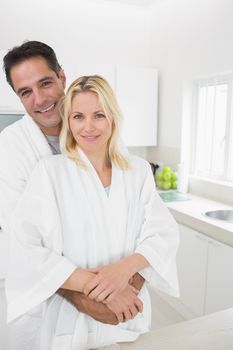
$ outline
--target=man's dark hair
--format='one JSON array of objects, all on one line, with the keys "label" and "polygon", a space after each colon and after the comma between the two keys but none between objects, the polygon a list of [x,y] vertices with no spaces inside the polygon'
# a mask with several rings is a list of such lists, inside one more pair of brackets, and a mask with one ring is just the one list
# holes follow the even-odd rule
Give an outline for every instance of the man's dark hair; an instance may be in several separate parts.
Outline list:
[{"label": "man's dark hair", "polygon": [[4,64],[3,67],[5,71],[6,79],[14,91],[14,87],[12,82],[10,73],[12,68],[16,65],[28,59],[35,57],[41,57],[45,59],[50,69],[54,71],[58,77],[61,67],[59,63],[58,63],[56,55],[52,48],[46,44],[38,41],[28,41],[19,46],[15,47],[6,54],[3,60]]}]

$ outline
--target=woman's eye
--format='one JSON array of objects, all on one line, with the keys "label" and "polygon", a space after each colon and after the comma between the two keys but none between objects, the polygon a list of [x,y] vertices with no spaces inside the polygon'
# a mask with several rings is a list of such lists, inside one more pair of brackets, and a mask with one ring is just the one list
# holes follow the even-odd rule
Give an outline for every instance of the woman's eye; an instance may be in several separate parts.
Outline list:
[{"label": "woman's eye", "polygon": [[83,115],[81,115],[77,114],[79,115],[74,115],[73,118],[78,120],[82,120],[83,119]]},{"label": "woman's eye", "polygon": [[102,113],[98,113],[97,115],[96,113],[96,118],[99,119],[105,118],[105,115]]}]

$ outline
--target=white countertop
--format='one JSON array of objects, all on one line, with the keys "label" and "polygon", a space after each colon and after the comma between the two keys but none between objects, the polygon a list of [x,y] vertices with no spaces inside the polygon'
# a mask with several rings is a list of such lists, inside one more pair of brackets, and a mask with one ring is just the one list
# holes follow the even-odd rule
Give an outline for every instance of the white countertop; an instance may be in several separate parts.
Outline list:
[{"label": "white countertop", "polygon": [[228,245],[233,246],[233,223],[231,223],[220,220],[209,218],[202,214],[206,211],[222,209],[229,209],[233,210],[233,206],[226,205],[222,203],[213,201],[205,198],[199,197],[193,195],[189,193],[185,195],[191,199],[186,201],[168,202],[165,203],[176,220],[178,222],[194,229],[209,236],[210,237]]},{"label": "white countertop", "polygon": [[134,343],[124,343],[117,347],[106,347],[106,350],[113,350],[117,349],[122,350],[143,350],[141,349],[150,350],[233,350],[233,308],[232,308],[205,316],[162,328],[157,330],[143,335]]}]

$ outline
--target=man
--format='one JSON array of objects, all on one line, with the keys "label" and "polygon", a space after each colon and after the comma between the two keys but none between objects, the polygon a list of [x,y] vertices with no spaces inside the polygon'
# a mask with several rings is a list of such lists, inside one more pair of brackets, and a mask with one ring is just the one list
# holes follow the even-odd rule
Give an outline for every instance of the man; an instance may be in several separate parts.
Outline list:
[{"label": "man", "polygon": [[[4,67],[7,81],[20,99],[27,113],[24,116],[21,120],[6,128],[0,135],[0,220],[3,230],[7,235],[11,215],[19,199],[25,188],[30,175],[35,165],[40,159],[50,155],[60,153],[59,146],[59,134],[61,126],[61,119],[59,113],[59,101],[64,94],[64,91],[66,79],[65,74],[58,62],[54,51],[47,45],[43,43],[35,41],[28,41],[18,47],[13,48],[4,58]],[[85,313],[102,322],[113,324],[118,324],[115,314],[110,311],[104,304],[95,302],[90,300],[81,293],[60,290],[59,293],[74,304],[78,310]],[[26,343],[13,347],[19,349],[33,349],[33,339],[28,339]],[[143,280],[138,274],[132,284],[140,289]],[[19,332],[24,328],[27,320],[23,320]],[[34,329],[38,326],[37,322],[35,322]]]}]

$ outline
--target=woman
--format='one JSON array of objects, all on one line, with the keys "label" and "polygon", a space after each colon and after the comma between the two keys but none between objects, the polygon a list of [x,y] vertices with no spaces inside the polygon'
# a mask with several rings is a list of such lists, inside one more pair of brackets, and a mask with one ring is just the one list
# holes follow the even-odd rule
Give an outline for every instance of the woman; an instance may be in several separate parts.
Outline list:
[{"label": "woman", "polygon": [[[42,350],[61,349],[89,349],[125,341],[134,341],[140,334],[149,331],[151,314],[150,301],[145,284],[139,293],[128,284],[132,276],[138,271],[152,286],[172,295],[178,295],[178,288],[175,259],[178,245],[178,234],[176,224],[156,192],[154,181],[149,163],[139,158],[122,151],[119,145],[119,133],[120,111],[114,93],[106,81],[98,76],[78,78],[69,88],[61,106],[63,121],[61,136],[61,147],[64,155],[54,156],[41,161],[35,169],[12,221],[12,236],[11,259],[7,285],[8,309],[8,322],[28,313],[31,317],[42,317],[41,328],[38,332],[37,348]],[[70,304],[55,293],[60,287],[83,292],[91,298],[104,303],[116,313],[119,321],[124,321],[115,326],[103,324],[79,312]]]}]

